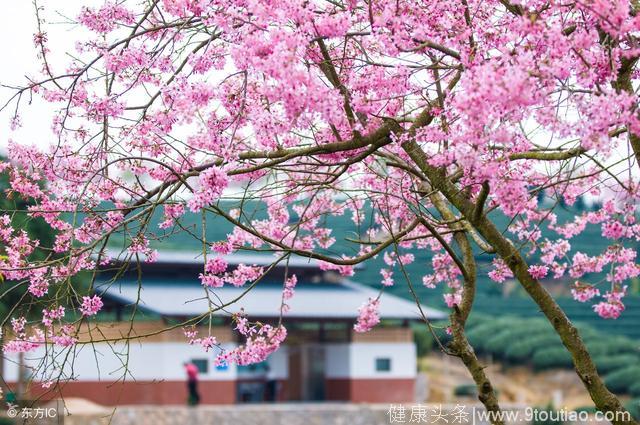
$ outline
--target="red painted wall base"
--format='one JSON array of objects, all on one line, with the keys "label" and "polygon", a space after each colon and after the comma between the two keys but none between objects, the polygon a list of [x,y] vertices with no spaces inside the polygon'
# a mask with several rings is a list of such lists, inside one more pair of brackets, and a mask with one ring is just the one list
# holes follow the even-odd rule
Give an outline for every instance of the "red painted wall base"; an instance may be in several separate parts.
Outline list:
[{"label": "red painted wall base", "polygon": [[[101,381],[71,381],[46,389],[36,382],[29,387],[29,398],[36,398],[41,397],[45,399],[76,397],[88,399],[96,403],[108,406],[142,404],[175,405],[184,405],[187,401],[187,386],[186,381],[149,381],[143,382],[139,381],[117,382],[112,383]],[[199,381],[198,390],[202,404],[234,404],[236,400],[236,381]]]},{"label": "red painted wall base", "polygon": [[[29,387],[29,398],[40,398],[46,399],[75,397],[87,399],[99,404],[108,406],[144,404],[159,405],[185,405],[187,400],[187,386],[185,381],[135,381],[109,383],[102,381],[71,381],[46,389],[36,382]],[[414,401],[415,379],[359,379],[335,378],[325,380],[325,393],[327,401],[349,401],[359,403],[405,403]],[[236,404],[236,381],[199,381],[198,388],[202,404]],[[278,401],[288,401],[288,386],[286,381],[281,381]],[[16,386],[10,383],[10,387]]]},{"label": "red painted wall base", "polygon": [[360,379],[336,378],[325,380],[326,396],[327,400],[360,402],[367,403],[393,403],[414,402],[415,379]]}]

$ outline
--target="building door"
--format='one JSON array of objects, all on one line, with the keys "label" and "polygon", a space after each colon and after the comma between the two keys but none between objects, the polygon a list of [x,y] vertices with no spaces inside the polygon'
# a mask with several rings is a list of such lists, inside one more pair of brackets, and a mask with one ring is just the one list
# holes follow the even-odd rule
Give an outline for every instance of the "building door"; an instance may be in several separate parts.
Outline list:
[{"label": "building door", "polygon": [[308,401],[320,401],[325,400],[325,353],[324,346],[317,344],[309,344],[304,346],[304,362],[305,374],[304,387],[305,391],[304,395],[304,399]]},{"label": "building door", "polygon": [[321,401],[325,400],[325,351],[323,346],[319,344],[303,344],[289,348],[289,376],[287,385],[288,391],[288,399],[294,401]]},{"label": "building door", "polygon": [[287,386],[287,399],[293,401],[299,401],[303,400],[303,392],[302,357],[302,346],[290,346],[288,351],[289,353],[289,366]]}]

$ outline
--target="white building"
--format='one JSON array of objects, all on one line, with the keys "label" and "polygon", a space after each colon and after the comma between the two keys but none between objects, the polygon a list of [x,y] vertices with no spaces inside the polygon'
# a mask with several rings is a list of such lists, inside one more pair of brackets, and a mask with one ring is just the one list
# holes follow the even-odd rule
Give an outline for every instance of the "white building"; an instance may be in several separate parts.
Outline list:
[{"label": "white building", "polygon": [[[156,263],[143,265],[141,281],[135,266],[114,281],[109,271],[102,274],[96,292],[102,294],[105,304],[103,312],[113,320],[94,322],[84,328],[81,341],[93,340],[92,344],[79,344],[63,370],[69,380],[53,387],[52,396],[83,397],[105,405],[128,404],[184,404],[186,397],[184,362],[193,361],[200,368],[199,389],[203,403],[222,404],[263,400],[267,368],[270,380],[278,380],[276,399],[282,401],[340,400],[356,402],[414,402],[414,388],[417,368],[416,350],[409,322],[420,318],[416,303],[385,293],[380,302],[381,325],[368,333],[355,333],[353,329],[358,309],[368,298],[378,297],[378,291],[320,270],[315,263],[301,258],[289,260],[288,273],[296,273],[298,281],[293,299],[289,300],[290,310],[283,318],[288,335],[284,345],[261,365],[215,367],[213,360],[216,353],[206,353],[200,346],[188,345],[180,323],[209,311],[204,290],[198,279],[203,263],[192,254],[163,252]],[[250,291],[243,295],[247,288],[227,286],[214,290],[213,304],[223,305],[239,298],[236,303],[215,314],[211,332],[224,347],[231,348],[240,343],[239,336],[233,332],[228,313],[244,309],[251,321],[275,322],[279,319],[284,267],[276,267]],[[244,255],[227,257],[230,265],[244,264],[269,265],[273,257]],[[5,359],[5,380],[14,384],[18,379],[18,362],[16,356]],[[26,371],[42,366],[42,351],[25,355]],[[444,318],[443,313],[421,306],[428,319]],[[31,392],[40,393],[39,383],[32,383]],[[129,321],[135,308],[137,320]],[[201,329],[200,334],[208,334],[209,329]],[[128,337],[127,342],[119,341],[123,336]]]}]

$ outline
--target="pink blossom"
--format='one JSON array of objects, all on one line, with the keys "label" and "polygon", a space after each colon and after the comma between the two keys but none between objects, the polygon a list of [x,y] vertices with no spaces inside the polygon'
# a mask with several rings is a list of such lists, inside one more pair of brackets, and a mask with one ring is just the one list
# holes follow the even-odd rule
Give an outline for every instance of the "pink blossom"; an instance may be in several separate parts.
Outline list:
[{"label": "pink blossom", "polygon": [[600,293],[599,290],[593,286],[588,284],[584,284],[580,282],[576,282],[571,290],[571,293],[574,299],[580,302],[585,302],[601,294]]},{"label": "pink blossom", "polygon": [[166,229],[172,226],[177,218],[181,217],[184,213],[184,204],[168,204],[164,206],[164,220],[158,225],[162,229]]},{"label": "pink blossom", "polygon": [[107,33],[115,29],[119,22],[123,22],[129,24],[133,22],[134,18],[133,14],[122,6],[113,2],[108,2],[98,9],[92,9],[84,7],[79,17],[79,21],[88,28],[96,32],[103,33]]},{"label": "pink blossom", "polygon": [[25,333],[20,333],[17,338],[4,344],[3,348],[3,352],[7,354],[16,353],[25,353],[33,351],[37,349],[43,345],[45,341],[45,333],[40,329],[36,328],[31,336],[27,337]]},{"label": "pink blossom", "polygon": [[286,279],[285,281],[283,293],[283,298],[284,300],[288,300],[292,298],[294,294],[294,290],[296,286],[297,282],[297,276],[294,274]]},{"label": "pink blossom", "polygon": [[203,208],[212,203],[220,197],[223,191],[228,186],[228,177],[220,167],[213,166],[200,173],[199,179],[200,187],[194,194],[193,198],[188,203],[188,204],[192,212],[197,212]]},{"label": "pink blossom", "polygon": [[602,236],[611,239],[618,239],[624,236],[625,232],[625,228],[620,222],[616,221],[608,222],[602,224]]},{"label": "pink blossom", "polygon": [[50,333],[49,337],[54,344],[63,347],[69,347],[75,345],[77,342],[77,338],[72,334],[74,330],[72,326],[68,325],[64,325],[57,334]]},{"label": "pink blossom", "polygon": [[549,269],[547,266],[541,265],[533,265],[529,266],[528,271],[532,278],[539,280],[544,278],[547,276]]},{"label": "pink blossom", "polygon": [[205,337],[199,338],[197,337],[198,333],[194,326],[190,328],[183,328],[184,335],[188,338],[188,343],[191,345],[199,345],[207,352],[214,347],[219,345],[216,337],[210,335]]},{"label": "pink blossom", "polygon": [[488,275],[494,282],[501,283],[507,279],[513,277],[513,274],[504,261],[500,259],[495,259],[493,262],[494,268],[495,269],[488,273]]},{"label": "pink blossom", "polygon": [[626,286],[621,290],[619,290],[608,292],[604,295],[605,301],[598,303],[593,306],[594,311],[601,317],[605,319],[617,319],[625,308],[625,307],[621,300],[626,293]]},{"label": "pink blossom", "polygon": [[26,320],[23,316],[18,318],[12,318],[11,320],[11,324],[13,332],[17,335],[21,335],[24,334],[26,324]]},{"label": "pink blossom", "polygon": [[594,311],[601,317],[605,319],[617,319],[625,308],[623,302],[603,302],[598,303],[593,306]]},{"label": "pink blossom", "polygon": [[357,323],[353,326],[355,331],[361,333],[367,332],[369,331],[380,322],[380,316],[378,311],[380,302],[378,299],[371,299],[371,298],[359,308],[359,314],[357,319]]},{"label": "pink blossom", "polygon": [[97,294],[91,297],[87,296],[83,296],[81,305],[80,310],[83,316],[91,316],[95,315],[100,311],[103,306],[103,303],[101,299]]},{"label": "pink blossom", "polygon": [[383,286],[393,286],[394,282],[393,277],[393,273],[391,270],[385,269],[381,269],[380,272],[383,278],[382,282]]},{"label": "pink blossom", "polygon": [[[26,330],[26,321],[16,318],[17,337],[8,350],[27,352],[47,340],[64,347],[76,343],[76,329],[64,327],[65,314],[53,299],[77,274],[107,266],[104,246],[126,246],[128,260],[156,261],[158,254],[152,247],[179,233],[216,253],[204,265],[200,278],[206,292],[227,284],[241,287],[259,280],[267,269],[246,264],[231,268],[221,257],[243,249],[312,258],[327,278],[352,275],[379,260],[381,285],[391,286],[404,266],[429,258],[409,276],[445,293],[448,306],[460,303],[461,272],[444,243],[460,253],[460,237],[467,235],[477,254],[497,255],[488,274],[495,283],[514,278],[507,250],[524,259],[533,278],[559,281],[567,277],[581,281],[570,288],[576,301],[593,301],[597,314],[615,318],[623,311],[624,284],[640,275],[636,242],[640,241],[638,163],[620,160],[620,154],[634,154],[629,135],[640,134],[639,97],[640,74],[634,67],[624,88],[619,83],[624,63],[640,55],[635,39],[640,30],[640,20],[627,1],[548,2],[516,0],[512,9],[492,2],[471,2],[473,25],[465,25],[465,6],[454,2],[341,2],[345,3],[292,1],[169,0],[143,2],[104,0],[96,7],[83,7],[76,20],[85,33],[70,31],[76,50],[65,52],[48,43],[44,27],[33,36],[37,72],[18,84],[5,108],[13,115],[8,127],[38,128],[45,143],[32,144],[20,130],[6,146],[8,160],[0,163],[0,172],[8,183],[2,195],[20,211],[0,214],[0,268],[4,279],[26,286],[23,314],[37,304],[36,330]],[[241,348],[221,353],[220,361],[246,364],[266,358],[287,336],[282,326],[255,323],[236,315],[236,330],[246,339]],[[362,306],[356,329],[369,330],[379,319],[377,298]],[[569,240],[599,232],[611,245],[582,252]],[[284,314],[297,287],[294,275],[283,283],[281,310]],[[223,220],[234,227],[224,240],[213,243],[208,236]],[[97,296],[85,298],[76,312],[91,316],[100,309]],[[44,122],[20,112],[27,104],[52,113]],[[44,227],[41,240],[21,227],[35,220]],[[602,207],[575,212],[580,198],[600,202]],[[214,340],[190,337],[209,350]],[[159,229],[148,225],[159,217]],[[562,205],[574,206],[561,215]]]},{"label": "pink blossom", "polygon": [[193,343],[192,341],[197,337],[198,333],[198,332],[195,327],[187,327],[183,328],[183,330],[184,335],[191,341],[188,343],[192,344]]},{"label": "pink blossom", "polygon": [[460,290],[456,290],[456,291],[452,293],[448,293],[443,295],[446,305],[450,308],[460,305],[460,304],[462,300],[462,291]]},{"label": "pink blossom", "polygon": [[207,260],[205,267],[205,272],[209,274],[217,274],[224,273],[228,266],[227,262],[221,257],[217,257]]},{"label": "pink blossom", "polygon": [[216,337],[212,336],[207,336],[209,337],[202,338],[200,342],[200,344],[205,350],[205,352],[207,352],[212,348],[218,344]]},{"label": "pink blossom", "polygon": [[253,281],[259,278],[263,273],[263,267],[249,266],[243,264],[239,264],[235,270],[229,275],[225,277],[228,282],[237,287],[242,286],[248,281]]},{"label": "pink blossom", "polygon": [[287,335],[286,327],[279,325],[275,327],[268,324],[260,324],[250,325],[247,320],[243,315],[235,315],[236,324],[236,328],[246,339],[244,344],[232,350],[223,352],[215,358],[215,364],[222,365],[232,363],[240,365],[245,365],[262,362],[272,353],[279,348]]},{"label": "pink blossom", "polygon": [[47,327],[51,327],[54,321],[62,318],[65,314],[65,309],[62,305],[57,308],[48,310],[46,309],[42,311],[43,315],[42,323]]},{"label": "pink blossom", "polygon": [[200,279],[203,286],[215,288],[219,288],[223,286],[224,286],[224,279],[218,276],[209,274],[199,274],[199,279]]}]

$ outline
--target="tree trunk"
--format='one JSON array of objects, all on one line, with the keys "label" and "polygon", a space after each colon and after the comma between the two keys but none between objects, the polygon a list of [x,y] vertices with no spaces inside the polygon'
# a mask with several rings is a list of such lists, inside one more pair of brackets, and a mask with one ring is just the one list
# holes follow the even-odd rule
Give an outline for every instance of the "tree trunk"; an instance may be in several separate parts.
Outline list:
[{"label": "tree trunk", "polygon": [[496,251],[509,267],[525,290],[536,303],[557,332],[572,358],[576,372],[584,384],[596,407],[603,412],[613,412],[614,416],[613,425],[638,425],[616,396],[607,389],[595,366],[579,333],[556,302],[539,282],[529,274],[527,263],[510,241],[502,234],[486,216],[482,214],[478,216],[476,206],[452,183],[447,178],[444,170],[432,166],[428,163],[426,154],[415,140],[408,140],[402,143],[402,147],[420,169],[429,179],[432,186],[443,194],[446,199],[477,229],[480,234]]}]

